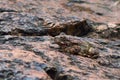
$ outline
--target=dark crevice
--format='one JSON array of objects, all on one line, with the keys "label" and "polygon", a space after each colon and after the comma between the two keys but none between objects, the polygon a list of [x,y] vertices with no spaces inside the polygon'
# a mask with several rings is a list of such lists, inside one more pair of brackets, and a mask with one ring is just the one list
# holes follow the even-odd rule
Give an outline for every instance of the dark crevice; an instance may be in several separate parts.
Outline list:
[{"label": "dark crevice", "polygon": [[0,19],[0,22],[5,21],[7,20],[4,19]]},{"label": "dark crevice", "polygon": [[0,12],[17,12],[17,11],[10,9],[0,8]]},{"label": "dark crevice", "polygon": [[[79,37],[82,36],[86,35],[91,32],[93,31],[93,29],[89,23],[88,24],[87,20],[83,20],[85,21],[76,21],[64,24],[61,24],[60,26],[53,28],[48,31],[48,35],[49,34],[53,36],[56,36],[60,34],[62,32],[68,35],[79,36]],[[62,26],[62,27],[61,28],[61,26]]]},{"label": "dark crevice", "polygon": [[23,36],[40,36],[47,35],[46,31],[48,30],[41,31],[43,30],[39,31],[32,29],[26,31],[21,29],[15,29],[9,32],[0,32],[0,35],[10,35]]},{"label": "dark crevice", "polygon": [[56,75],[58,72],[56,68],[50,68],[45,70],[48,75],[54,80],[55,80]]},{"label": "dark crevice", "polygon": [[53,67],[45,70],[48,75],[54,80],[73,80],[71,76],[69,75],[62,74],[61,72],[56,69],[56,68]]},{"label": "dark crevice", "polygon": [[71,76],[69,75],[59,75],[57,79],[55,80],[73,80]]},{"label": "dark crevice", "polygon": [[100,16],[103,16],[105,14],[97,12],[96,14]]},{"label": "dark crevice", "polygon": [[63,32],[64,33],[68,35],[77,36],[82,37],[80,36],[84,36],[93,31],[92,27],[91,26],[87,21],[88,20],[83,20],[85,21],[78,21],[70,22],[63,24],[61,24],[57,26],[56,25],[53,29],[52,26],[50,29],[46,28],[42,27],[44,28],[35,27],[35,28],[28,29],[30,28],[26,29],[27,28],[23,29],[25,28],[15,28],[15,29],[8,32],[4,31],[1,32],[0,30],[0,35],[9,35],[24,36],[40,36],[47,35],[56,36]]},{"label": "dark crevice", "polygon": [[78,0],[69,0],[69,2],[76,3],[80,3],[78,4],[84,3],[88,3],[86,1]]},{"label": "dark crevice", "polygon": [[7,35],[9,34],[5,32],[1,32],[0,30],[0,36],[3,35]]}]

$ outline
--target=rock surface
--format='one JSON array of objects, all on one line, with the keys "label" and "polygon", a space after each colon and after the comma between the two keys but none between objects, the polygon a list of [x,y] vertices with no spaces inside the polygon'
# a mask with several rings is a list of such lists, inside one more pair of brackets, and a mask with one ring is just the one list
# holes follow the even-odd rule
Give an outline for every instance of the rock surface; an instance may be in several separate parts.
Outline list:
[{"label": "rock surface", "polygon": [[[60,45],[59,45],[53,41],[54,37],[46,36],[42,37],[38,36],[31,36],[33,37],[27,36],[19,36],[21,37],[7,35],[5,36],[1,36],[0,41],[1,46],[0,47],[0,54],[1,60],[0,58],[1,63],[0,64],[1,64],[0,68],[1,76],[0,78],[4,80],[4,79],[23,80],[25,80],[22,78],[29,78],[33,80],[66,80],[95,79],[114,79],[119,80],[120,78],[119,73],[120,75],[120,53],[119,49],[120,49],[119,45],[120,41],[119,40],[115,41],[108,41],[103,39],[99,39],[83,38],[70,36],[66,35],[62,35],[55,37],[58,40],[64,45],[67,41],[69,45],[66,45],[68,49],[64,53],[63,51],[59,51],[60,47],[58,46],[65,47]],[[83,51],[88,50],[85,48],[88,48],[86,43],[88,43],[89,42],[94,48],[98,49],[98,53],[94,54],[87,53],[84,55],[85,53],[81,53],[77,55],[77,54],[73,52],[69,52],[74,45],[75,44],[79,47],[83,47]],[[65,38],[64,40],[66,41],[62,41],[60,37],[64,37]],[[98,57],[94,59],[93,55],[97,55]],[[69,39],[69,41],[67,40],[65,39]],[[80,49],[82,48],[78,48],[76,49]],[[78,46],[81,45],[83,46]],[[79,50],[78,53],[80,52]]]},{"label": "rock surface", "polygon": [[118,0],[63,0],[65,1],[57,0],[1,0],[0,3],[0,80],[120,80],[120,17],[119,19],[120,13],[120,1]]}]

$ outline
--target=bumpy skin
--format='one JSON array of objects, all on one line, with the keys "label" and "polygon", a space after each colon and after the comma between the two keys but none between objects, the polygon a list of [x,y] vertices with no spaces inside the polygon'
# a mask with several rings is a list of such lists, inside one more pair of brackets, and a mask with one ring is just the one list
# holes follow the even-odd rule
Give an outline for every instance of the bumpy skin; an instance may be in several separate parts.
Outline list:
[{"label": "bumpy skin", "polygon": [[65,52],[72,54],[78,55],[91,58],[98,58],[99,57],[99,53],[93,45],[86,41],[79,40],[76,38],[71,36],[61,35],[60,36],[56,36],[54,39],[55,43],[59,45],[60,47],[60,51]]}]

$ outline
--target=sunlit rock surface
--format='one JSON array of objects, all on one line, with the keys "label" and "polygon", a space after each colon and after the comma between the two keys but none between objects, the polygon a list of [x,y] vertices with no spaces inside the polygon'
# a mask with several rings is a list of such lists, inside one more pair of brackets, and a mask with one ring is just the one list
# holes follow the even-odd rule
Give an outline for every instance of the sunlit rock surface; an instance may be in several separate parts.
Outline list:
[{"label": "sunlit rock surface", "polygon": [[120,80],[120,17],[120,0],[0,0],[0,80]]}]

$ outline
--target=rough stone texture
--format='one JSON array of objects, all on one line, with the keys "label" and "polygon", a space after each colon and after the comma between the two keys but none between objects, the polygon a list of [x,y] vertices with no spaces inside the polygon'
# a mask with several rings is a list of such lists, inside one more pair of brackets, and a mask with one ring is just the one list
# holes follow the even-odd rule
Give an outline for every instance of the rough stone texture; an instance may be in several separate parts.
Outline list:
[{"label": "rough stone texture", "polygon": [[0,0],[0,80],[120,80],[120,17],[119,19],[120,13],[120,1],[118,0]]},{"label": "rough stone texture", "polygon": [[120,10],[119,12],[120,7],[119,3],[120,4],[119,0],[91,0],[93,1],[87,0],[63,0],[65,1],[57,0],[3,0],[5,1],[0,1],[0,8],[1,6],[0,12],[14,12],[16,11],[29,14],[36,15],[40,17],[43,17],[45,20],[58,22],[58,21],[62,22],[70,20],[81,19],[85,18],[90,19],[94,21],[101,22],[106,22],[119,23],[120,21],[119,17],[117,16],[120,16]]},{"label": "rough stone texture", "polygon": [[[119,80],[120,78],[119,73],[120,75],[120,70],[119,72],[120,66],[120,50],[119,45],[120,41],[109,41],[102,39],[97,39],[85,38],[75,37],[64,35],[60,35],[56,37],[55,36],[55,40],[57,38],[62,44],[62,41],[60,37],[63,37],[67,39],[70,39],[71,43],[67,40],[64,41],[69,43],[69,44],[74,46],[73,43],[78,45],[84,45],[86,49],[87,44],[86,44],[89,40],[89,44],[90,44],[97,49],[98,49],[99,55],[100,56],[95,59],[91,59],[92,55],[88,53],[88,57],[90,55],[88,58],[83,56],[82,53],[77,55],[73,54],[70,52],[64,53],[66,52],[60,51],[58,50],[61,49],[58,44],[57,44],[53,41],[54,39],[54,37],[47,36],[41,37],[37,36],[31,37],[20,36],[22,37],[12,36],[7,35],[0,38],[0,40],[4,41],[5,42],[0,42],[1,43],[0,50],[0,54],[1,60],[0,58],[1,63],[0,70],[1,74],[0,78],[2,79],[6,79],[25,80],[22,78],[29,78],[34,80],[38,79],[47,80],[71,80],[96,79],[100,80],[101,79],[111,80],[112,79]],[[82,43],[84,42],[85,44]],[[84,47],[83,48],[84,51]]]},{"label": "rough stone texture", "polygon": [[35,16],[19,13],[1,13],[0,16],[1,21],[0,22],[0,35],[7,35],[5,34],[10,35],[20,35],[18,36],[22,35],[27,36],[28,34],[28,36],[32,34],[33,35],[41,35],[45,34],[43,35],[47,34],[44,32],[46,32],[43,28],[42,30],[43,24],[42,26],[43,19],[41,19]]}]

